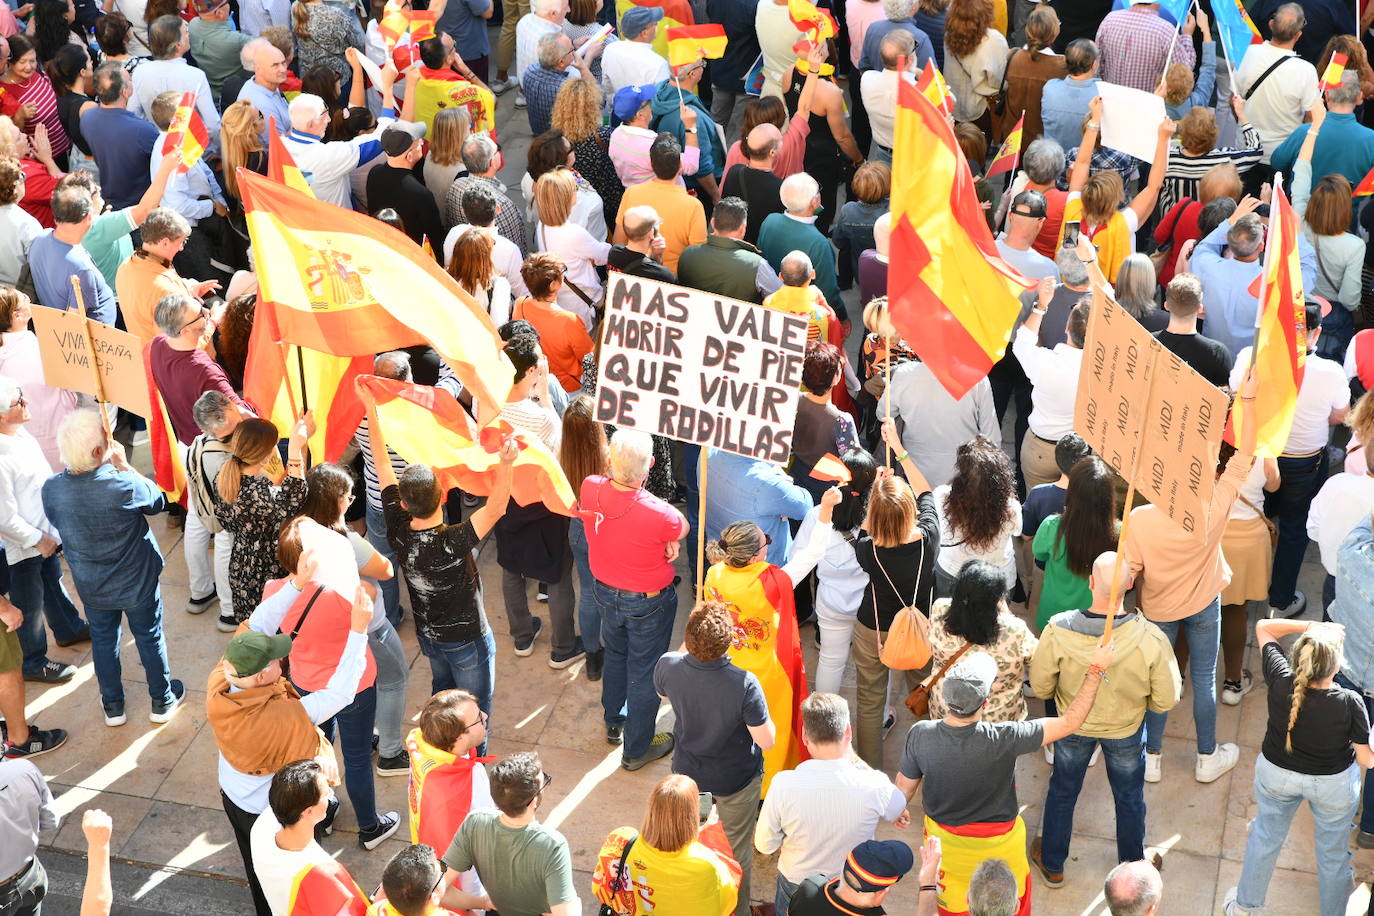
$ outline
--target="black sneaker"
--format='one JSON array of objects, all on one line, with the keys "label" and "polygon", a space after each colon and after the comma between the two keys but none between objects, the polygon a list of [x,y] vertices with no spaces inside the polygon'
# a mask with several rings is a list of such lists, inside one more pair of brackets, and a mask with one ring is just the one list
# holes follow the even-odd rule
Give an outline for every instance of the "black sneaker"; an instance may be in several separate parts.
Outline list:
[{"label": "black sneaker", "polygon": [[608,724],[606,727],[606,739],[608,744],[615,746],[621,745],[623,740],[623,724]]},{"label": "black sneaker", "polygon": [[180,706],[185,695],[185,686],[180,680],[172,679],[169,684],[173,697],[169,704],[162,706],[156,706],[151,710],[149,718],[152,723],[157,724],[166,723]]},{"label": "black sneaker", "polygon": [[13,744],[6,742],[3,755],[5,759],[27,759],[45,754],[58,748],[64,744],[68,737],[68,733],[63,729],[41,730],[31,727],[28,741],[21,745]]},{"label": "black sneaker", "polygon": [[588,652],[586,655],[585,673],[588,681],[595,682],[600,681],[602,676],[604,665],[604,650],[599,650],[595,652]]},{"label": "black sneaker", "polygon": [[409,755],[403,751],[395,756],[379,756],[375,765],[375,772],[382,777],[402,776],[409,776]]},{"label": "black sneaker", "polygon": [[379,816],[378,822],[373,828],[359,830],[359,845],[366,850],[371,851],[397,832],[400,824],[397,812],[393,811]]},{"label": "black sneaker", "polygon": [[75,666],[48,660],[41,669],[34,673],[24,673],[24,681],[53,684],[66,682],[74,676],[77,670]]},{"label": "black sneaker", "polygon": [[674,739],[672,733],[658,733],[652,738],[649,749],[641,756],[634,758],[627,758],[622,761],[622,767],[629,771],[635,771],[650,763],[667,755],[674,749]]},{"label": "black sneaker", "polygon": [[69,640],[54,640],[59,647],[68,648],[83,643],[87,643],[91,641],[91,636],[89,626],[83,626],[76,636]]},{"label": "black sneaker", "polygon": [[552,652],[548,664],[553,669],[560,670],[568,667],[586,654],[580,637],[575,637],[574,647],[567,653]]},{"label": "black sneaker", "polygon": [[237,629],[239,625],[232,612],[226,612],[222,609],[217,621],[217,631],[227,633],[234,633]]},{"label": "black sneaker", "polygon": [[317,842],[321,841],[326,837],[332,835],[334,822],[341,805],[340,801],[336,798],[330,798],[327,803],[327,809],[324,818],[316,825],[314,833]]},{"label": "black sneaker", "polygon": [[186,607],[186,612],[193,615],[197,615],[205,612],[213,604],[217,601],[217,596],[214,592],[202,597],[191,596]]},{"label": "black sneaker", "polygon": [[514,645],[514,654],[519,657],[527,657],[532,654],[533,644],[542,630],[542,619],[538,617],[532,618],[531,633],[528,637],[515,640]]}]

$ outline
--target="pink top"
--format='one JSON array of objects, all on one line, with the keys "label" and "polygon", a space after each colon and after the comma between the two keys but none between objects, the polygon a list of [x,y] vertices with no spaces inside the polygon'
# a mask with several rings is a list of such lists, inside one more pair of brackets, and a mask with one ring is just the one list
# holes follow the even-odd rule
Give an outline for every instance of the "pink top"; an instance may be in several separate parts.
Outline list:
[{"label": "pink top", "polygon": [[875,22],[887,18],[881,0],[847,0],[845,7],[846,22],[849,33],[851,62],[854,67],[858,67],[867,28]]},{"label": "pink top", "polygon": [[[803,116],[800,112],[793,116],[783,133],[782,143],[772,170],[774,174],[781,178],[785,178],[803,171],[805,144],[810,131],[809,116]],[[727,153],[724,174],[728,173],[732,165],[745,164],[746,160],[740,150],[741,142],[737,140],[732,144]]]},{"label": "pink top", "polygon": [[608,477],[593,474],[584,480],[580,488],[579,505],[583,511],[598,515],[584,519],[591,571],[596,579],[607,586],[633,592],[654,592],[671,586],[674,575],[673,565],[666,557],[666,545],[681,538],[686,530],[684,517],[669,504],[644,490],[624,490],[613,485]]}]

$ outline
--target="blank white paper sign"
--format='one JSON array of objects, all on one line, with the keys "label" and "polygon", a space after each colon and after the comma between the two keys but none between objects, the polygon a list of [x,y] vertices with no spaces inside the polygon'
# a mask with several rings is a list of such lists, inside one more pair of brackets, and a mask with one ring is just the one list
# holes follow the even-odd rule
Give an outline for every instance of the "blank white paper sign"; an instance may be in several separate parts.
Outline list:
[{"label": "blank white paper sign", "polygon": [[1103,101],[1103,112],[1101,126],[1101,142],[1106,147],[1126,153],[1147,163],[1153,163],[1160,123],[1166,118],[1164,100],[1155,94],[1099,80],[1097,85]]}]

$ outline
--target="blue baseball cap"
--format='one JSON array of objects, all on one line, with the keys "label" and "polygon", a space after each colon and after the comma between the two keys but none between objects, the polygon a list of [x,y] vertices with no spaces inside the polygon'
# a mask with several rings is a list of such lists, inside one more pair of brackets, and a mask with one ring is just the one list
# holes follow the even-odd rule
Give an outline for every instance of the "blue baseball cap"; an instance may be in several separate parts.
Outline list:
[{"label": "blue baseball cap", "polygon": [[914,866],[914,854],[905,842],[894,840],[879,841],[869,840],[854,848],[846,859],[844,867],[844,880],[853,888],[862,893],[870,893],[887,889],[899,881]]},{"label": "blue baseball cap", "polygon": [[655,96],[658,88],[656,84],[644,84],[646,85],[624,87],[616,92],[613,101],[613,112],[620,121],[628,121],[636,115],[642,106],[649,103]]},{"label": "blue baseball cap", "polygon": [[632,38],[637,36],[649,27],[656,24],[659,20],[663,19],[665,14],[663,9],[656,7],[635,6],[625,12],[621,19],[621,35],[625,38]]}]

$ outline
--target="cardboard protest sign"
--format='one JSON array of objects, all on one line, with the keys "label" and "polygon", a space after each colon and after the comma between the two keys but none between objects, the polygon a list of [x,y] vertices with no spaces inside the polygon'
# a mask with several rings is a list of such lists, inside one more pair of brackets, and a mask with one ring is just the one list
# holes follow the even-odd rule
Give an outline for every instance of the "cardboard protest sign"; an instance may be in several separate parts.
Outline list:
[{"label": "cardboard protest sign", "polygon": [[149,391],[143,360],[143,342],[138,336],[97,321],[87,319],[100,373],[103,399],[141,417],[148,418],[151,414]]},{"label": "cardboard protest sign", "polygon": [[100,379],[86,337],[87,320],[82,312],[32,305],[32,313],[36,336],[38,337],[45,384],[52,388],[66,389],[96,397],[100,397]]},{"label": "cardboard protest sign", "polygon": [[1163,346],[1117,304],[1109,300],[1101,307],[1095,306],[1090,317],[1076,399],[1074,427],[1099,456],[1186,531],[1199,534],[1207,527],[1219,448],[1227,411],[1227,396]]},{"label": "cardboard protest sign", "polygon": [[62,310],[34,305],[32,309],[36,334],[38,338],[45,383],[50,387],[75,391],[112,403],[145,418],[150,415],[149,395],[142,357],[142,342],[134,335],[86,317],[77,310]]},{"label": "cardboard protest sign", "polygon": [[789,458],[807,336],[807,318],[699,291],[612,272],[608,286],[595,412],[597,420],[778,464]]}]

